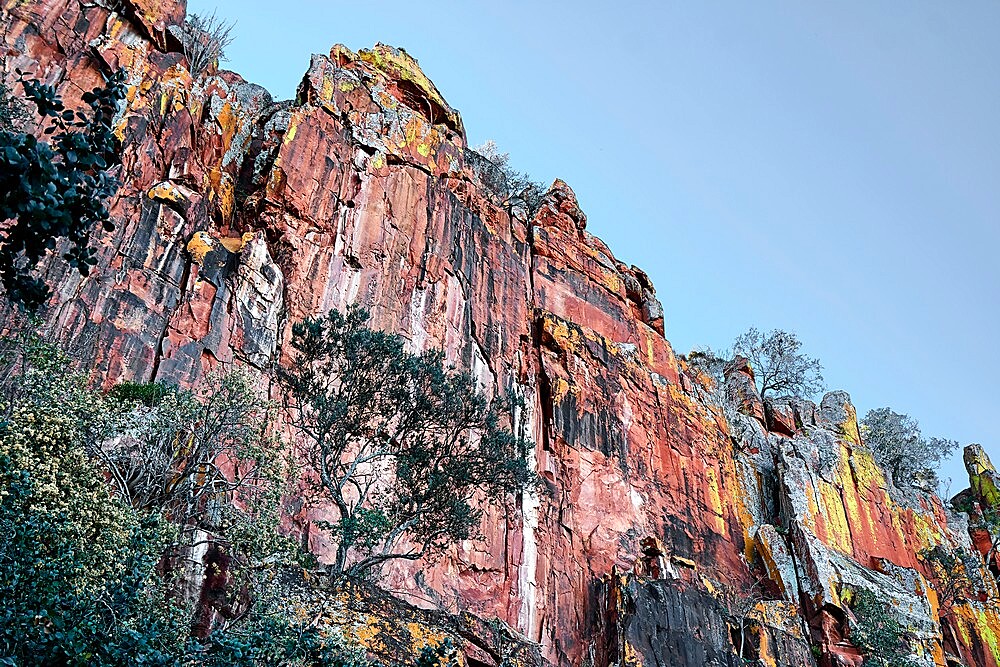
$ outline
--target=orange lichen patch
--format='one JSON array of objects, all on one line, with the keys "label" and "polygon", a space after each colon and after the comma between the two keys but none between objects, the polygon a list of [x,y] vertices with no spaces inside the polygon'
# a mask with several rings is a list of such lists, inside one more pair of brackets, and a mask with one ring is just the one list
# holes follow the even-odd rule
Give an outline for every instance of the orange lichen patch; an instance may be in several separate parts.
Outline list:
[{"label": "orange lichen patch", "polygon": [[167,202],[178,203],[185,200],[184,196],[176,186],[169,181],[164,181],[153,186],[146,194],[152,199]]},{"label": "orange lichen patch", "polygon": [[566,321],[551,314],[547,313],[543,315],[542,324],[543,335],[553,342],[561,350],[572,353],[576,351],[581,342],[581,332],[579,328],[571,325]]},{"label": "orange lichen patch", "polygon": [[236,134],[240,123],[240,118],[235,112],[230,101],[223,104],[216,117],[216,121],[222,131],[222,139],[223,152],[227,151],[231,145],[233,138]]},{"label": "orange lichen patch", "polygon": [[723,504],[722,497],[719,485],[718,473],[714,467],[708,467],[705,471],[705,476],[707,484],[708,508],[712,513],[712,517],[710,521],[710,525],[718,534],[725,534],[726,530],[726,525],[723,516]]},{"label": "orange lichen patch", "polygon": [[750,613],[749,617],[769,627],[780,630],[797,639],[804,639],[801,620],[797,606],[784,600],[767,600],[758,602]]},{"label": "orange lichen patch", "polygon": [[442,644],[449,636],[448,634],[436,629],[414,622],[409,622],[404,626],[411,636],[411,649],[414,654],[418,654],[426,646],[436,647]]},{"label": "orange lichen patch", "polygon": [[819,495],[819,509],[821,516],[817,523],[821,523],[825,529],[825,544],[846,554],[852,554],[853,548],[850,526],[848,518],[846,504],[842,498],[840,491],[833,485],[823,480],[818,480],[817,488]]},{"label": "orange lichen patch", "polygon": [[886,487],[886,479],[884,473],[875,461],[871,453],[867,449],[860,448],[852,450],[850,462],[859,491],[863,493],[874,492],[879,492]]},{"label": "orange lichen patch", "polygon": [[399,148],[407,148],[413,157],[423,162],[435,173],[437,166],[433,158],[443,141],[442,135],[419,116],[412,116],[408,121],[404,129],[403,137],[398,144]]},{"label": "orange lichen patch", "polygon": [[445,117],[439,120],[445,120],[453,127],[458,128],[462,127],[460,116],[448,104],[432,82],[422,71],[417,61],[404,50],[391,47],[378,43],[373,49],[360,51],[354,56],[385,74],[392,79],[406,82],[416,88],[419,95],[426,99],[428,105],[433,105],[443,110]]},{"label": "orange lichen patch", "polygon": [[561,403],[562,401],[570,391],[571,388],[569,383],[564,378],[556,378],[552,387],[552,399],[555,404]]},{"label": "orange lichen patch", "polygon": [[211,170],[206,174],[206,178],[209,191],[209,200],[215,202],[224,221],[229,221],[233,214],[235,207],[235,185],[232,177],[220,169],[216,168]]},{"label": "orange lichen patch", "polygon": [[225,238],[220,239],[220,243],[231,253],[239,253],[245,246],[248,242],[252,240],[254,236],[252,232],[246,232],[241,237]]},{"label": "orange lichen patch", "polygon": [[208,253],[215,249],[215,240],[211,235],[204,231],[198,231],[192,237],[187,245],[187,249],[196,264],[202,264]]},{"label": "orange lichen patch", "polygon": [[861,439],[857,423],[856,410],[852,404],[848,403],[845,407],[848,414],[847,419],[842,423],[838,425],[838,428],[844,438],[854,445],[861,445]]}]

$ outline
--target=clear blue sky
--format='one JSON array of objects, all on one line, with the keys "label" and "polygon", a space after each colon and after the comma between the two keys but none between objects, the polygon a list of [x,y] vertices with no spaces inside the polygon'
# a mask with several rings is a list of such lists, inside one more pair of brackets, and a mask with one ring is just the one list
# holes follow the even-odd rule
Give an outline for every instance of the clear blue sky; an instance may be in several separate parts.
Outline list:
[{"label": "clear blue sky", "polygon": [[[525,2],[353,0],[190,0],[190,11],[212,10],[238,21],[228,66],[282,98],[291,97],[312,52],[325,53],[338,41],[356,50],[380,41],[408,49],[464,119],[472,145],[491,138],[511,154],[511,164],[544,182],[560,176],[574,188],[589,218],[589,229],[606,240],[619,258],[644,268],[654,280],[665,308],[667,336],[681,353],[696,345],[723,347],[747,327],[792,329],[824,364],[828,387],[848,389],[860,411],[887,405],[918,418],[926,434],[982,443],[1000,464],[998,324],[1000,313],[1000,1],[890,1],[786,2],[705,1]],[[955,478],[953,493],[967,485],[955,462],[943,472]]]}]

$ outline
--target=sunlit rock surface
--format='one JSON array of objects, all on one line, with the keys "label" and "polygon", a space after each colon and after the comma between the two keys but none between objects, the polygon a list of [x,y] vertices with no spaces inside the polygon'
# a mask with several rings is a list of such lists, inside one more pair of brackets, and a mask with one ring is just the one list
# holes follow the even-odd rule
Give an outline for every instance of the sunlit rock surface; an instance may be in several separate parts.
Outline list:
[{"label": "sunlit rock surface", "polygon": [[[862,659],[849,638],[849,592],[864,586],[882,594],[912,638],[918,665],[1000,665],[1000,619],[994,574],[984,569],[978,599],[961,601],[944,619],[919,552],[935,545],[975,547],[989,555],[989,538],[972,517],[966,525],[925,494],[904,502],[863,447],[854,408],[845,392],[831,392],[818,405],[801,399],[760,399],[746,360],[730,364],[722,387],[680,362],[665,337],[665,315],[647,274],[616,259],[609,247],[590,233],[571,187],[556,180],[535,215],[495,206],[467,146],[462,120],[407,52],[381,45],[354,53],[341,45],[311,59],[294,101],[275,102],[265,90],[226,70],[193,77],[168,28],[184,17],[184,1],[4,0],[8,66],[56,84],[70,103],[117,66],[128,70],[129,95],[116,126],[124,147],[121,189],[112,204],[117,230],[93,235],[101,262],[86,280],[55,260],[45,269],[55,292],[45,318],[101,383],[160,380],[190,383],[218,364],[245,363],[266,372],[282,361],[293,322],[356,302],[372,310],[374,325],[403,334],[414,351],[439,346],[492,393],[513,388],[527,399],[534,462],[547,493],[521,499],[516,513],[486,517],[482,541],[465,543],[431,568],[390,567],[385,583],[419,605],[503,620],[547,663],[563,665],[738,665],[737,651],[766,665],[860,665]],[[999,505],[997,473],[981,449],[968,454],[974,512]],[[742,636],[724,592],[752,590],[754,595]],[[329,547],[301,513],[295,526],[322,557]],[[472,664],[498,662],[483,638],[466,651]]]}]

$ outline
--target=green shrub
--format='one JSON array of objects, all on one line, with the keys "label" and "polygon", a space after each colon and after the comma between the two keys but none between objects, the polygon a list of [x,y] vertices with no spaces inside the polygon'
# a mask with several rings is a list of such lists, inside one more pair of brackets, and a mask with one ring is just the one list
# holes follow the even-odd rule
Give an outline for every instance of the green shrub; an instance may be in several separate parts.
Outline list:
[{"label": "green shrub", "polygon": [[149,383],[137,383],[126,381],[115,385],[109,390],[108,397],[124,403],[138,403],[148,407],[152,407],[160,403],[163,398],[177,389],[159,382]]},{"label": "green shrub", "polygon": [[849,638],[862,652],[864,659],[863,667],[920,667],[910,657],[911,653],[909,641],[905,638],[905,629],[893,616],[888,604],[869,589],[860,588],[855,592],[851,608],[856,620],[851,628]]},{"label": "green shrub", "polygon": [[99,426],[100,397],[88,391],[82,378],[69,372],[64,359],[52,351],[32,361],[17,401],[4,406],[10,416],[0,429],[0,543],[0,655],[20,665],[118,665],[134,658],[150,664],[167,664],[184,646],[186,629],[180,610],[165,601],[163,584],[154,571],[171,530],[153,516],[140,516],[111,495],[102,475],[84,450],[87,439]]},{"label": "green shrub", "polygon": [[[197,426],[206,442],[227,441],[260,432],[261,423],[243,423],[258,415],[245,394],[247,375],[220,379],[223,388],[203,393],[169,390],[153,409],[143,402],[150,393],[143,389],[136,404],[110,398],[88,387],[85,376],[72,372],[65,354],[28,332],[13,343],[3,340],[0,347],[14,357],[0,402],[0,411],[7,416],[0,424],[0,610],[0,664],[22,667],[49,665],[212,665],[343,666],[359,663],[338,637],[322,637],[315,630],[297,625],[282,611],[274,573],[290,555],[289,541],[276,533],[275,496],[241,495],[241,510],[229,504],[219,508],[223,525],[214,538],[232,555],[228,586],[250,601],[250,608],[228,618],[206,639],[191,638],[194,606],[182,603],[180,582],[160,574],[172,554],[190,538],[187,527],[167,520],[173,509],[153,502],[132,507],[107,479],[110,474],[99,454],[109,442],[124,443],[124,432],[148,434],[165,425],[170,433]],[[227,421],[221,430],[187,419]],[[193,412],[175,411],[179,396]],[[174,437],[167,442],[189,443]]]}]

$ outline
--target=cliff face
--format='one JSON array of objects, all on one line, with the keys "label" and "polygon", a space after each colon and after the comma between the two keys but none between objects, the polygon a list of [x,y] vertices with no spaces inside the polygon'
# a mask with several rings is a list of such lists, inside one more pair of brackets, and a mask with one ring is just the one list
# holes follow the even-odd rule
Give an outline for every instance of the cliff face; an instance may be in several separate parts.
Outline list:
[{"label": "cliff face", "polygon": [[[879,590],[917,643],[920,664],[1000,666],[996,580],[983,570],[978,599],[941,607],[926,578],[931,573],[917,555],[926,547],[969,545],[965,526],[954,527],[936,499],[900,499],[860,442],[855,410],[844,392],[831,392],[820,401],[762,401],[753,388],[751,368],[733,363],[721,389],[678,360],[665,336],[662,310],[646,273],[622,263],[592,234],[569,186],[557,180],[532,218],[499,207],[480,174],[482,160],[468,150],[461,118],[406,52],[381,45],[356,53],[337,45],[328,56],[314,56],[294,102],[275,103],[266,91],[227,71],[193,78],[167,27],[184,19],[184,1],[4,0],[7,65],[58,85],[68,101],[98,83],[104,70],[126,67],[131,89],[117,129],[124,145],[121,189],[112,206],[118,229],[93,236],[101,262],[86,280],[55,261],[46,271],[55,291],[46,320],[102,382],[166,380],[190,383],[216,364],[242,363],[267,371],[281,361],[292,322],[355,302],[370,308],[375,326],[405,334],[413,350],[439,347],[493,392],[512,388],[526,398],[535,465],[549,493],[522,499],[518,515],[486,517],[483,541],[464,544],[445,560],[419,572],[400,566],[386,573],[392,587],[412,591],[444,608],[501,618],[541,648],[545,660],[564,665],[738,665],[737,648],[768,665],[861,665],[848,637],[850,590]],[[742,640],[734,608],[750,601]],[[322,556],[329,548],[319,534],[308,534],[311,546]],[[719,393],[728,393],[739,410],[720,408]]]}]

